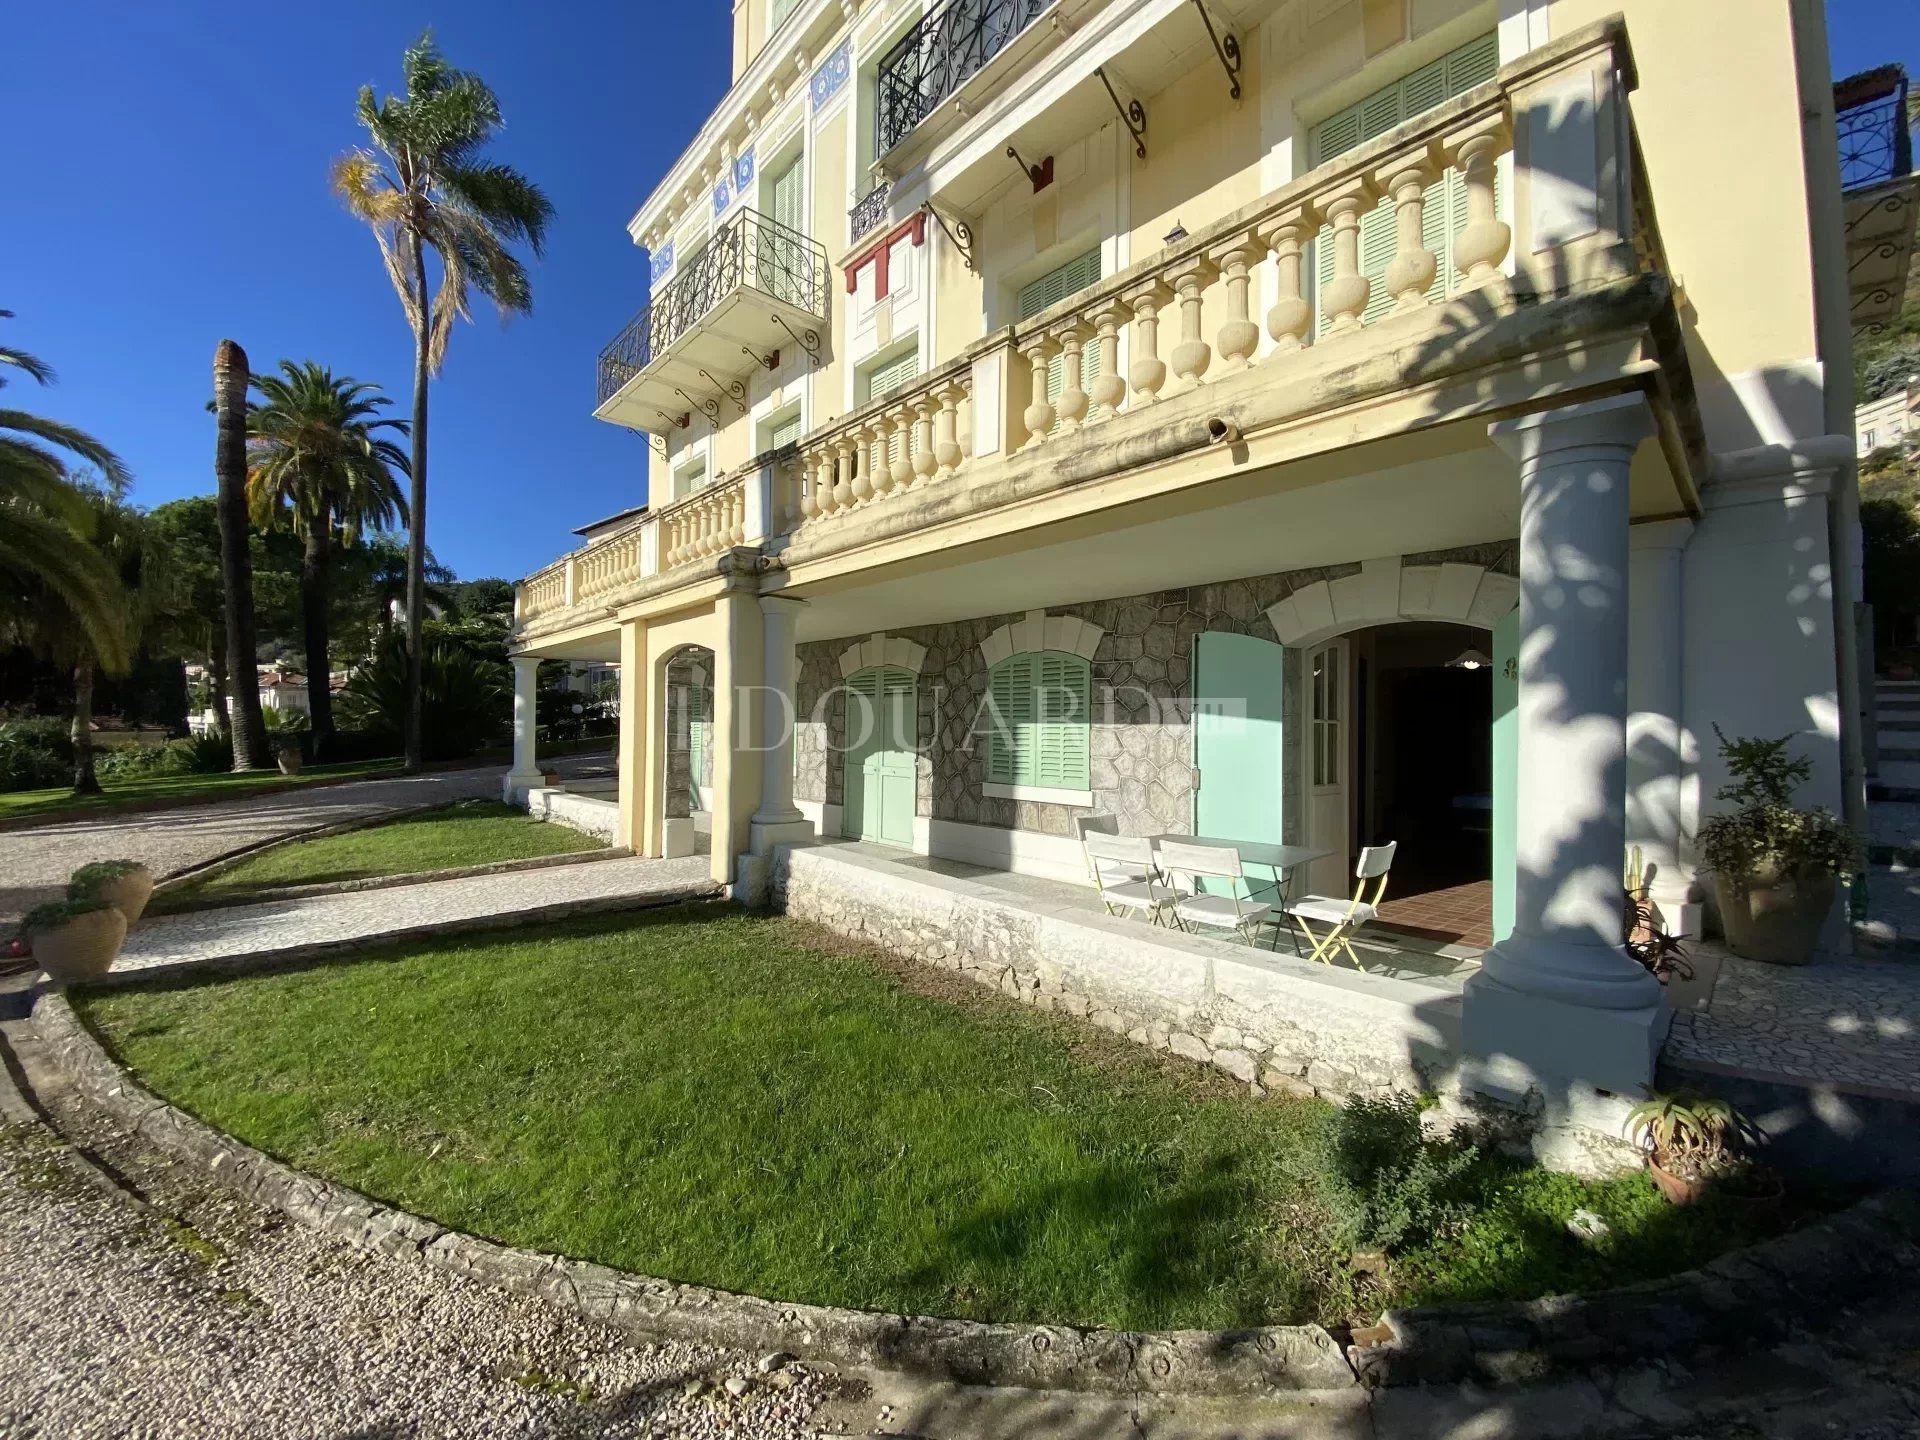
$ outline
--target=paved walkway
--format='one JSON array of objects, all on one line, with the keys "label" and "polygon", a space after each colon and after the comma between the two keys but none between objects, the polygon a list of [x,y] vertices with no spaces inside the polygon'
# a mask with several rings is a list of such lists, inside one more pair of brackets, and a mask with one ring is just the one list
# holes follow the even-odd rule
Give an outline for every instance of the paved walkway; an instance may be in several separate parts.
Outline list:
[{"label": "paved walkway", "polygon": [[490,927],[590,911],[621,909],[714,893],[708,857],[699,855],[672,860],[629,857],[556,867],[177,913],[144,920],[131,934],[114,971],[175,969],[232,956],[310,952],[355,941]]},{"label": "paved walkway", "polygon": [[[77,815],[68,821],[0,833],[0,934],[11,933],[11,923],[34,905],[59,896],[71,871],[86,862],[110,858],[141,860],[159,877],[201,864],[234,850],[310,828],[335,824],[387,811],[472,798],[498,798],[505,766],[492,766],[322,786],[260,797],[140,814]],[[562,772],[605,763],[605,756],[587,755],[555,762]]]}]

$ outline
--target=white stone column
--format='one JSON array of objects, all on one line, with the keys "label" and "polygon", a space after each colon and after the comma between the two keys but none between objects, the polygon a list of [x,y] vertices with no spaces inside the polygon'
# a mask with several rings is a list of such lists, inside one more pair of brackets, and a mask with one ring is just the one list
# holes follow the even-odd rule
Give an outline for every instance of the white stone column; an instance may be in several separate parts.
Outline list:
[{"label": "white stone column", "polygon": [[517,798],[514,792],[542,784],[542,778],[536,757],[537,675],[540,657],[532,655],[518,655],[511,657],[514,676],[513,719],[513,757],[511,770],[503,780],[503,796],[510,804]]},{"label": "white stone column", "polygon": [[1622,917],[1627,751],[1629,465],[1636,445],[1653,431],[1645,400],[1633,394],[1496,423],[1488,433],[1520,465],[1520,659],[1515,930],[1489,953],[1466,990],[1463,1033],[1465,1053],[1498,1090],[1554,1090],[1574,1081],[1630,1095],[1650,1081],[1669,1013],[1659,983],[1623,951]]},{"label": "white stone column", "polygon": [[1670,933],[1699,935],[1701,907],[1692,895],[1692,878],[1683,861],[1683,776],[1691,760],[1682,721],[1684,664],[1682,553],[1695,528],[1691,519],[1673,519],[1634,525],[1630,530],[1629,707],[1627,726],[1626,844],[1638,847],[1650,877],[1651,897]]},{"label": "white stone column", "polygon": [[754,855],[767,856],[775,845],[814,838],[814,829],[793,800],[794,743],[798,670],[795,629],[805,601],[776,595],[761,597],[764,668],[757,743],[761,753],[761,801],[751,820],[750,847]]}]

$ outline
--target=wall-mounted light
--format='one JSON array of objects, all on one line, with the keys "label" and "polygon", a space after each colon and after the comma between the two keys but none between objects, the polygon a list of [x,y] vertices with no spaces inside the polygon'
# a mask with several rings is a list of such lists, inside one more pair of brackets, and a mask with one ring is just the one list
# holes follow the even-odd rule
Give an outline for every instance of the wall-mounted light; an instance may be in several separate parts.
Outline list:
[{"label": "wall-mounted light", "polygon": [[1165,237],[1164,242],[1167,246],[1173,246],[1187,238],[1188,232],[1177,218],[1175,225]]},{"label": "wall-mounted light", "polygon": [[1459,668],[1471,671],[1487,667],[1492,663],[1490,657],[1474,648],[1469,648],[1447,663],[1449,668]]}]

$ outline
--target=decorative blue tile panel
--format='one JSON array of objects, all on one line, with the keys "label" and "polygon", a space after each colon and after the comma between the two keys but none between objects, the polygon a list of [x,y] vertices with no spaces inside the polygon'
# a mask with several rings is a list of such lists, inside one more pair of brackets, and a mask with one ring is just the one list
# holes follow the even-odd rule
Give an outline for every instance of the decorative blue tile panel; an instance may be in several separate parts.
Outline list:
[{"label": "decorative blue tile panel", "polygon": [[654,285],[659,285],[671,270],[674,263],[674,242],[669,238],[657,249],[652,252],[650,257],[651,273],[651,280]]},{"label": "decorative blue tile panel", "polygon": [[851,43],[848,39],[828,55],[813,72],[810,83],[811,103],[816,110],[822,108],[840,93],[851,77]]},{"label": "decorative blue tile panel", "polygon": [[724,178],[714,188],[712,197],[713,201],[713,214],[717,217],[723,214],[730,205],[732,196],[728,180]]},{"label": "decorative blue tile panel", "polygon": [[733,186],[736,196],[745,197],[749,192],[755,177],[755,160],[753,151],[750,149],[736,157],[733,167]]}]

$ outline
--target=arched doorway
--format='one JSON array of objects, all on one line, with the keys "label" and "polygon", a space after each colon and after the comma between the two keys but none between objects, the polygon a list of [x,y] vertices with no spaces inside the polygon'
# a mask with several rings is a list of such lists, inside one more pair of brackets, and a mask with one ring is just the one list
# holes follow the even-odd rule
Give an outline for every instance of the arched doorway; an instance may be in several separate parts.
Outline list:
[{"label": "arched doorway", "polygon": [[913,846],[916,789],[917,679],[914,672],[900,665],[874,665],[856,670],[845,679],[846,701],[844,730],[842,830],[846,837],[906,848]]},{"label": "arched doorway", "polygon": [[674,652],[666,661],[665,750],[665,786],[663,794],[663,849],[668,856],[696,853],[709,830],[713,791],[714,735],[713,653],[702,646],[689,645]]}]

